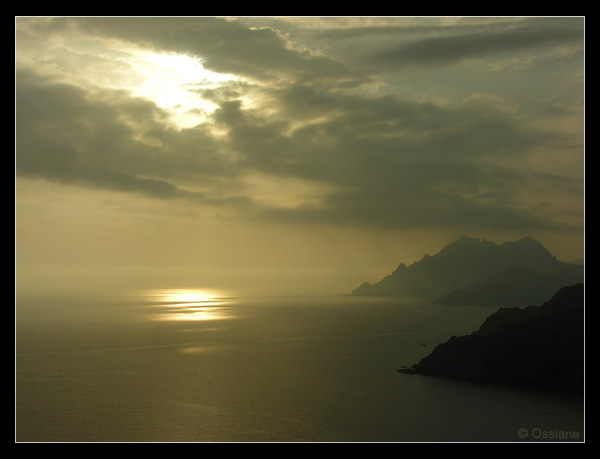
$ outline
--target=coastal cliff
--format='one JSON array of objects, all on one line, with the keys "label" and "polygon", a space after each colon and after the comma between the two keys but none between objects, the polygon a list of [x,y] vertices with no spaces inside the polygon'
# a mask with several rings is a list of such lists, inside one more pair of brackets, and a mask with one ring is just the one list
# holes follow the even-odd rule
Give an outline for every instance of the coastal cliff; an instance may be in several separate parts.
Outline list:
[{"label": "coastal cliff", "polygon": [[411,368],[397,371],[406,373],[446,377],[485,383],[497,383],[582,393],[584,388],[584,284],[577,284],[560,289],[551,299],[540,306],[521,308],[502,308],[488,317],[477,331],[468,336],[452,337],[445,343],[438,345],[432,352]]}]

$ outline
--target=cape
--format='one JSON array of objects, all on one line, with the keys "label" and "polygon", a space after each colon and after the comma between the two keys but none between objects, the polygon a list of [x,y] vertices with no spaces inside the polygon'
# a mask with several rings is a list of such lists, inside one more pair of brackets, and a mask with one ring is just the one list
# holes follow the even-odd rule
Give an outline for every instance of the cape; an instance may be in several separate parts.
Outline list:
[{"label": "cape", "polygon": [[436,346],[432,352],[411,368],[398,370],[405,373],[454,378],[483,383],[496,383],[582,393],[584,389],[584,284],[578,284],[560,289],[550,300],[539,306],[533,306],[525,308],[502,308],[488,317],[477,331],[468,336],[452,337],[445,343]]},{"label": "cape", "polygon": [[465,236],[443,248],[440,252],[432,256],[427,254],[420,260],[408,266],[401,263],[395,271],[375,284],[366,282],[352,292],[351,296],[369,296],[413,298],[451,305],[524,306],[541,303],[562,287],[584,281],[584,265],[563,262],[558,260],[539,242],[529,237],[513,242],[495,243]]}]

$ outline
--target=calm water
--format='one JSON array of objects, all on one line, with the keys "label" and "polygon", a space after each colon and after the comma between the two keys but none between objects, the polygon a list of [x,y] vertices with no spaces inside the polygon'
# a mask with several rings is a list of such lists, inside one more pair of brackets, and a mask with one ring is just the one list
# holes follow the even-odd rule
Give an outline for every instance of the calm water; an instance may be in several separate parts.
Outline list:
[{"label": "calm water", "polygon": [[395,300],[379,300],[348,298],[218,298],[208,292],[162,290],[120,300],[75,301],[25,300],[17,301],[16,341],[16,442],[317,442],[538,441],[553,436],[584,437],[583,398],[451,381],[396,372],[403,365],[410,366],[452,335],[468,334],[477,328],[494,309],[470,307],[449,307]]}]

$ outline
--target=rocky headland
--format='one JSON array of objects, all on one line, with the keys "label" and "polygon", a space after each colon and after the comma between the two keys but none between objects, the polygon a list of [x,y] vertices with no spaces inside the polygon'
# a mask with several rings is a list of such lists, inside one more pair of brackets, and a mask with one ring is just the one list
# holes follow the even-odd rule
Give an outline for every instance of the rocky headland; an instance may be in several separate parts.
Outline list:
[{"label": "rocky headland", "polygon": [[582,393],[584,388],[584,285],[579,283],[561,289],[541,306],[502,308],[488,317],[478,330],[467,336],[453,336],[446,342],[435,347],[431,353],[411,368],[397,370],[404,373],[454,378],[483,383],[496,383]]}]

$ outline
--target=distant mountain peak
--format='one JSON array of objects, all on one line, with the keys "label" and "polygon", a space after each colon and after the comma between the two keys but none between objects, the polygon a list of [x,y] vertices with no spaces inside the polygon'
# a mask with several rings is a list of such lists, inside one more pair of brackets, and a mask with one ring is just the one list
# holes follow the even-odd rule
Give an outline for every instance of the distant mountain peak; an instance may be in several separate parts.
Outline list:
[{"label": "distant mountain peak", "polygon": [[530,256],[545,257],[554,259],[555,258],[550,251],[545,248],[542,243],[530,237],[525,237],[513,242],[505,242],[500,245],[501,248],[510,249],[517,251],[524,251]]},{"label": "distant mountain peak", "polygon": [[392,274],[392,275],[396,273],[401,272],[409,268],[402,262],[396,269]]},{"label": "distant mountain peak", "polygon": [[527,236],[513,242],[512,241],[508,241],[501,244],[501,246],[504,245],[512,245],[527,246],[544,247],[543,244],[535,239],[529,236]]},{"label": "distant mountain peak", "polygon": [[464,235],[460,237],[447,244],[444,248],[445,248],[453,246],[463,246],[467,244],[476,244],[481,242],[482,240],[480,239]]},{"label": "distant mountain peak", "polygon": [[[422,259],[407,266],[402,263],[393,272],[374,284],[365,283],[351,293],[356,296],[405,297],[425,299],[435,301],[454,291],[468,291],[475,286],[485,286],[495,289],[496,301],[504,301],[509,291],[515,292],[517,287],[523,291],[527,291],[526,279],[534,279],[540,289],[557,289],[566,283],[583,282],[582,271],[579,266],[560,262],[538,241],[528,236],[515,241],[498,244],[493,242],[468,236],[462,236],[447,245],[435,255],[424,255]],[[518,274],[514,267],[526,268],[528,276]],[[508,272],[516,282],[506,286],[510,275],[498,275],[503,272]],[[481,287],[478,287],[480,291],[477,298],[481,297]],[[462,293],[460,298],[468,297]]]},{"label": "distant mountain peak", "polygon": [[529,236],[526,236],[517,241],[518,242],[532,242],[538,244],[540,244],[539,241],[536,240]]},{"label": "distant mountain peak", "polygon": [[463,236],[459,238],[448,244],[440,250],[439,254],[453,253],[458,251],[477,250],[483,247],[491,247],[497,245],[484,239],[480,239],[467,236]]}]

